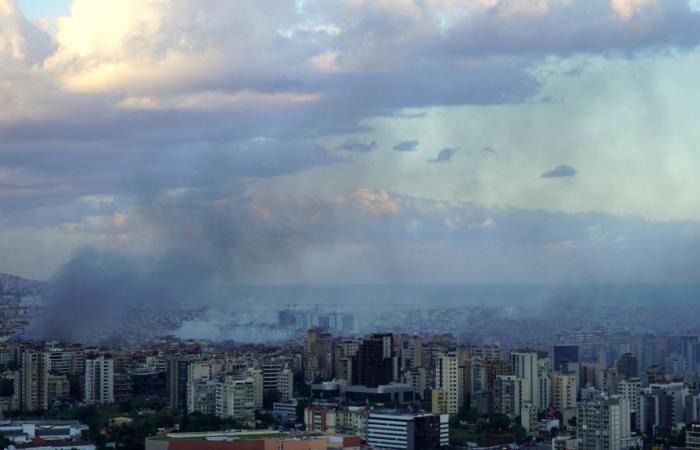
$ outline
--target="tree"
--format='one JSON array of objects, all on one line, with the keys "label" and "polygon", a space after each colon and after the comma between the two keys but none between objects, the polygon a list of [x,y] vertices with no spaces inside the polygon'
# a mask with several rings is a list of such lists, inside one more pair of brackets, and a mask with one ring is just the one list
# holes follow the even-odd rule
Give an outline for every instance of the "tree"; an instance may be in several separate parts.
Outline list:
[{"label": "tree", "polygon": [[513,427],[513,430],[515,434],[516,438],[516,443],[520,445],[525,443],[530,440],[530,438],[525,428],[519,424],[515,424]]},{"label": "tree", "polygon": [[479,418],[479,414],[477,408],[473,407],[467,409],[464,415],[464,419],[469,423],[475,423]]},{"label": "tree", "polygon": [[215,415],[209,414],[205,414],[198,412],[194,412],[185,416],[184,416],[180,424],[181,431],[197,432],[200,431],[217,431],[229,428],[241,428],[241,424],[233,419],[223,419]]},{"label": "tree", "polygon": [[670,439],[670,445],[673,447],[685,447],[686,443],[685,441],[686,439],[686,429],[685,427],[680,430],[680,431],[672,433]]},{"label": "tree", "polygon": [[489,420],[490,428],[491,433],[502,433],[508,430],[512,422],[510,418],[506,415],[501,413],[496,413],[491,415]]}]

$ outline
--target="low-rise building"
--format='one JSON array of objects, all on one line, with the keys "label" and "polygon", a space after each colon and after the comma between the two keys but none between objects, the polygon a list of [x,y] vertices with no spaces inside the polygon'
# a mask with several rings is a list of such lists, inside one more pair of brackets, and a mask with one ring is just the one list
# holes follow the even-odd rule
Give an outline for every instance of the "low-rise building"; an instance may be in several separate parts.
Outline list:
[{"label": "low-rise building", "polygon": [[367,443],[376,449],[417,450],[435,450],[449,446],[449,415],[445,414],[439,415],[424,413],[389,411],[382,412],[370,412],[368,420],[368,434]]}]

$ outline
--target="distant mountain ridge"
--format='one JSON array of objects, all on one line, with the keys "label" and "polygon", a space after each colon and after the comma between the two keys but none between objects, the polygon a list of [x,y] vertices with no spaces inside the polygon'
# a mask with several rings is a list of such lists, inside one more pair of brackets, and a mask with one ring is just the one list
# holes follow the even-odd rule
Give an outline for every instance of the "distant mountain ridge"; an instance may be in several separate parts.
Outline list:
[{"label": "distant mountain ridge", "polygon": [[32,280],[9,274],[0,273],[0,293],[5,294],[18,294],[22,296],[33,296],[40,295],[45,290],[47,283],[42,281]]}]

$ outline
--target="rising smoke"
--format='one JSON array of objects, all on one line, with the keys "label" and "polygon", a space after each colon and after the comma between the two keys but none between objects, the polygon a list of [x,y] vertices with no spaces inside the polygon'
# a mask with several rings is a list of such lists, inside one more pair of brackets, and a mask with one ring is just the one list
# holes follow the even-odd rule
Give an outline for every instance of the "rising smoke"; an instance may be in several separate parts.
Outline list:
[{"label": "rising smoke", "polygon": [[259,272],[266,270],[298,271],[297,265],[290,263],[301,254],[309,234],[320,232],[290,223],[260,220],[250,198],[245,197],[242,177],[274,175],[303,168],[305,161],[295,162],[293,158],[314,158],[312,164],[319,162],[317,148],[286,146],[285,165],[277,165],[279,149],[267,145],[255,148],[255,154],[235,151],[228,155],[205,153],[192,160],[178,163],[193,168],[184,181],[195,188],[171,189],[171,185],[184,180],[161,179],[145,182],[138,176],[133,184],[136,207],[131,210],[132,220],[140,225],[133,232],[147,235],[148,249],[140,251],[118,245],[88,246],[79,249],[53,276],[43,297],[45,309],[30,325],[26,335],[35,339],[92,340],[109,337],[109,333],[120,333],[120,326],[131,318],[134,310],[157,313],[183,307],[207,307],[202,291],[212,281],[255,281]]}]

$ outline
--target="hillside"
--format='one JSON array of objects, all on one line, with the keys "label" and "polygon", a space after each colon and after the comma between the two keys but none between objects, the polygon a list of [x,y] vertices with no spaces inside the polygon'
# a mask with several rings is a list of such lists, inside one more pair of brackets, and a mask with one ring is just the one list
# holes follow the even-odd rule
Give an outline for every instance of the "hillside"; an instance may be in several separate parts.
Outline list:
[{"label": "hillside", "polygon": [[0,273],[0,293],[15,294],[19,294],[23,296],[30,295],[40,295],[46,286],[46,283],[41,281],[26,279],[13,275]]}]

